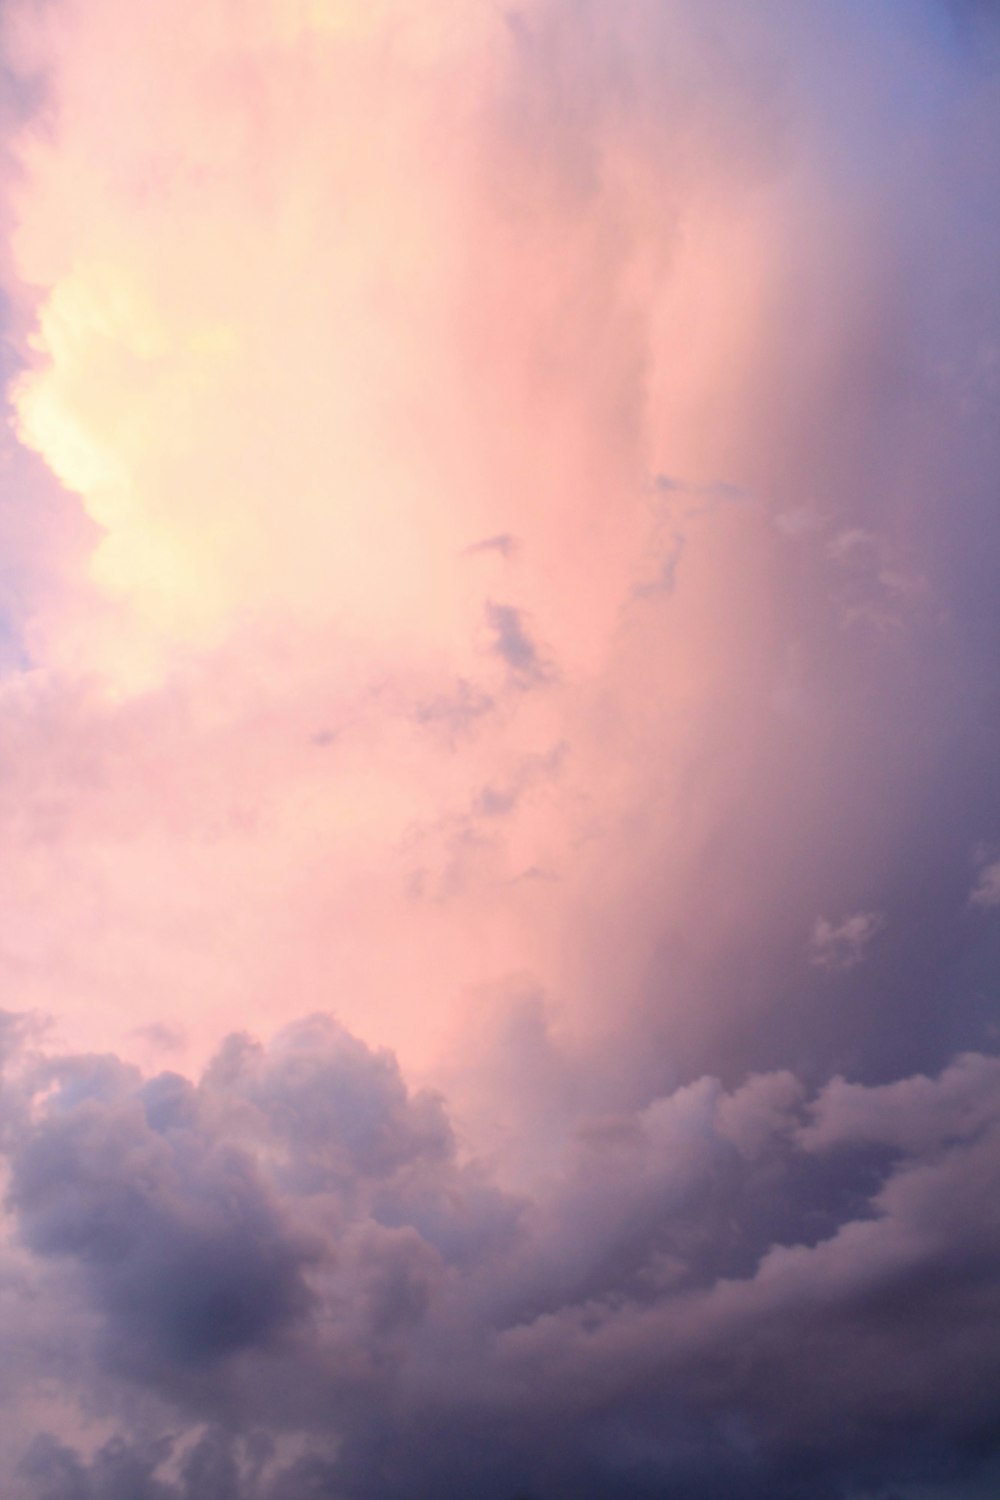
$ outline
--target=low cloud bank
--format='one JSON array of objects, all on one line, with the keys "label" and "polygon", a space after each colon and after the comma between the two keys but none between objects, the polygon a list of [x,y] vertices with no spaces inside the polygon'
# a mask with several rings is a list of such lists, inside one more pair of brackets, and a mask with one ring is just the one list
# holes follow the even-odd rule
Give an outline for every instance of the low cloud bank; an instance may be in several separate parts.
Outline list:
[{"label": "low cloud bank", "polygon": [[[323,1015],[288,1027],[268,1046],[234,1035],[195,1084],[168,1072],[146,1078],[111,1056],[40,1056],[23,1037],[10,1046],[2,1116],[8,1170],[5,1320],[27,1370],[7,1448],[18,1448],[18,1493],[42,1500],[195,1500],[209,1493],[246,1500],[299,1496],[429,1496],[463,1489],[504,1500],[518,1494],[839,1496],[917,1478],[953,1484],[975,1475],[992,1443],[1000,1362],[1000,1058],[967,1054],[938,1075],[867,1087],[835,1078],[813,1095],[789,1072],[754,1076],[730,1092],[708,1076],[629,1113],[577,1118],[557,1167],[516,1195],[460,1150],[440,1097],[408,1090],[391,1055],[368,1048]],[[38,1393],[74,1412],[79,1442],[44,1433]],[[43,1298],[58,1345],[32,1339],[31,1307]]]}]

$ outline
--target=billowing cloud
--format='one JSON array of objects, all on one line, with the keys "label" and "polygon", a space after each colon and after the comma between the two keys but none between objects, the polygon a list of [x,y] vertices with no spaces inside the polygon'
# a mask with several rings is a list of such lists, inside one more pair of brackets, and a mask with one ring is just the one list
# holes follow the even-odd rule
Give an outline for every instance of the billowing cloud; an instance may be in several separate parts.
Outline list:
[{"label": "billowing cloud", "polygon": [[314,1473],[315,1493],[428,1494],[469,1482],[498,1497],[543,1480],[555,1493],[652,1494],[682,1483],[693,1495],[835,1493],[847,1472],[861,1480],[970,1469],[993,1421],[1000,1223],[983,1207],[996,1199],[1000,1110],[995,1058],[969,1055],[940,1076],[870,1087],[833,1080],[813,1100],[790,1074],[752,1077],[731,1093],[707,1076],[635,1111],[581,1118],[554,1168],[517,1196],[498,1188],[484,1164],[462,1158],[439,1098],[407,1091],[391,1056],[367,1048],[328,1018],[312,1017],[263,1047],[245,1036],[228,1039],[197,1084],[167,1073],[147,1078],[109,1058],[11,1055],[6,1123],[11,1226],[36,1268],[19,1295],[47,1297],[71,1357],[48,1377],[67,1399],[119,1426],[119,1436],[85,1436],[82,1451],[48,1434],[22,1446],[18,1474],[28,1496],[143,1494],[192,1497],[212,1478],[236,1499],[293,1494]]}]

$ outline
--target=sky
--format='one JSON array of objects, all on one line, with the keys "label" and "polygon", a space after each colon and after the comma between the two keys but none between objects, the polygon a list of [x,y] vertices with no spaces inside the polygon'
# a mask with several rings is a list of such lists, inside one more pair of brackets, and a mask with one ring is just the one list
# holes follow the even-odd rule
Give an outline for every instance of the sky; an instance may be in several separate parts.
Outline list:
[{"label": "sky", "polygon": [[0,17],[0,1191],[0,1491],[12,1500],[989,1500],[1000,1479],[1000,14],[992,0],[5,0]]}]

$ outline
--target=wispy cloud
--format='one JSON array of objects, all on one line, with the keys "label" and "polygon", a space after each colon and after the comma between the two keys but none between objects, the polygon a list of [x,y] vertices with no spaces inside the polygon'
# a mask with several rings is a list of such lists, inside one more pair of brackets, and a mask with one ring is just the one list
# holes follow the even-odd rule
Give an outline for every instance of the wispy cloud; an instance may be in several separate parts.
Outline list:
[{"label": "wispy cloud", "polygon": [[875,912],[857,912],[836,923],[824,917],[817,918],[810,937],[809,946],[810,963],[830,972],[844,972],[855,968],[863,962],[872,941],[885,925],[884,917]]},{"label": "wispy cloud", "polygon": [[974,906],[988,910],[1000,905],[1000,861],[994,861],[983,865],[978,873],[969,896],[970,903]]}]

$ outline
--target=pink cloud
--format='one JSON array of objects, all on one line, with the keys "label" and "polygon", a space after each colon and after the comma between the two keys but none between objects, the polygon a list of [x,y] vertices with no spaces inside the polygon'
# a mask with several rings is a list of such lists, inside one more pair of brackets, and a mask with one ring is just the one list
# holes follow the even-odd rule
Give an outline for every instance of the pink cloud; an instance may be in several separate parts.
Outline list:
[{"label": "pink cloud", "polygon": [[[969,887],[968,849],[996,834],[995,693],[996,98],[988,52],[966,6],[534,0],[507,10],[477,0],[11,1],[2,26],[10,96],[3,173],[8,415],[0,530],[0,974],[10,1007],[51,1021],[12,1072],[12,1248],[1,1288],[39,1419],[59,1434],[18,1481],[29,1498],[135,1490],[201,1500],[191,1450],[254,1500],[370,1484],[383,1410],[416,1495],[479,1489],[472,1450],[529,1455],[496,1471],[496,1500],[536,1483],[540,1411],[568,1491],[585,1493],[588,1412],[621,1413],[598,1437],[604,1500],[647,1471],[693,1489],[677,1451],[734,1494],[748,1453],[774,1456],[761,1493],[794,1494],[785,1459],[809,1430],[820,1483],[838,1421],[883,1455],[896,1410],[917,1421],[939,1395],[947,1443],[962,1446],[996,1366],[988,1324],[995,1225],[971,1222],[995,1172],[995,1069],[987,1051],[994,957],[992,865]],[[218,1347],[198,1314],[199,1284],[223,1294],[242,1245],[250,1297],[228,1303]],[[77,1361],[66,1396],[36,1302],[51,1294]],[[456,1422],[455,1449],[423,1470],[404,1433]],[[347,1458],[317,1440],[331,1407],[364,1416]],[[907,1350],[892,1298],[916,1286],[918,1348]],[[155,1431],[183,1412],[185,1444],[146,1451],[135,1434]],[[253,1467],[249,1430],[271,1423],[274,1448]],[[76,1403],[92,1372],[94,1428]],[[131,1407],[121,1371],[143,1368]]]}]

